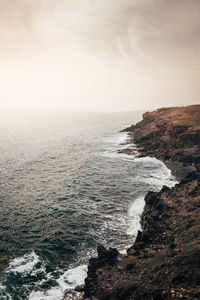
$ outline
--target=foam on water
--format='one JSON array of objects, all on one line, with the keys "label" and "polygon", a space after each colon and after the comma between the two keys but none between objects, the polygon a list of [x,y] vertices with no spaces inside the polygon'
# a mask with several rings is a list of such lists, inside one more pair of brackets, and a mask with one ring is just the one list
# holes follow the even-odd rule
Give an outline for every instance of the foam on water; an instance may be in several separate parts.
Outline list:
[{"label": "foam on water", "polygon": [[135,151],[136,152],[130,155],[126,154],[127,153],[122,153],[114,152],[112,148],[111,150],[107,150],[103,153],[100,154],[101,156],[111,158],[116,158],[128,161],[133,161],[136,156],[137,158],[137,152]]},{"label": "foam on water", "polygon": [[84,281],[87,275],[87,271],[88,271],[87,265],[83,265],[72,269],[70,269],[63,274],[57,281],[59,285],[63,287],[64,289],[68,289],[75,288],[76,286],[84,284]]},{"label": "foam on water", "polygon": [[[128,142],[128,134],[126,133],[119,133],[121,132],[117,133],[111,138],[106,138],[105,137],[104,142],[106,142],[104,149],[105,150],[101,153],[99,153],[97,154],[104,157],[113,158],[118,158],[132,161],[138,154],[136,145],[133,144]],[[131,155],[125,153],[121,153],[117,151],[120,150],[124,150],[127,149],[131,149],[132,151]]]},{"label": "foam on water", "polygon": [[[143,165],[144,168],[150,168],[150,174],[148,174],[144,177],[145,176],[140,175],[140,180],[149,184],[150,186],[150,190],[155,191],[160,191],[164,184],[170,188],[172,188],[177,183],[176,178],[172,176],[171,171],[166,167],[164,163],[160,161],[155,158],[147,157],[143,157],[145,158],[135,158],[134,161],[139,163]],[[141,222],[141,216],[143,212],[145,204],[145,196],[141,197],[136,198],[129,208],[128,215],[131,219],[128,227],[127,234],[132,235],[136,237],[137,235],[138,230],[142,231]],[[155,166],[153,165],[161,167],[159,169],[155,167],[155,172],[153,166]]]},{"label": "foam on water", "polygon": [[[141,174],[140,177],[144,183],[148,183],[152,186],[154,191],[159,191],[162,187],[164,185],[169,186],[167,187],[171,188],[177,184],[178,182],[175,177],[171,175],[171,170],[167,168],[165,164],[161,161],[157,160],[156,158],[150,157],[145,157],[141,158],[135,158],[135,160],[133,161],[140,163],[143,167],[147,169],[149,168],[149,172],[146,172],[146,175],[141,177]],[[155,166],[156,168],[153,167]]]},{"label": "foam on water", "polygon": [[141,218],[141,215],[143,211],[145,204],[144,197],[140,197],[136,199],[135,200],[130,207],[128,213],[128,215],[131,219],[130,223],[128,227],[127,234],[132,235],[136,237],[137,235],[138,230],[142,231],[140,222]]},{"label": "foam on water", "polygon": [[[24,256],[13,259],[9,264],[8,268],[6,270],[6,274],[12,274],[16,276],[20,274],[21,277],[32,276],[34,277],[38,274],[44,273],[44,278],[37,282],[34,290],[30,294],[27,299],[32,300],[39,300],[43,299],[48,300],[59,300],[63,297],[66,290],[75,288],[76,286],[84,284],[84,281],[87,276],[87,265],[83,265],[70,269],[63,273],[60,269],[61,275],[56,280],[52,274],[46,272],[46,268],[42,265],[38,255],[34,251],[29,254],[24,255]],[[6,290],[6,286],[0,284],[0,294],[2,300],[13,300]],[[46,291],[40,290],[42,285],[50,280],[54,281],[54,286]]]},{"label": "foam on water", "polygon": [[126,142],[127,140],[127,135],[128,137],[127,133],[123,133],[119,132],[110,137],[104,139],[104,141],[108,144],[114,144],[118,146],[120,145],[118,144],[122,144]]},{"label": "foam on water", "polygon": [[120,254],[125,255],[127,254],[127,251],[132,245],[133,244],[126,246],[124,249],[119,251]]},{"label": "foam on water", "polygon": [[57,282],[58,286],[52,288],[44,292],[42,291],[36,291],[38,292],[33,291],[29,296],[28,300],[39,300],[43,299],[48,300],[59,300],[63,297],[66,290],[75,288],[76,286],[84,284],[84,281],[87,276],[87,267],[86,265],[82,265],[75,268],[70,269],[67,271],[57,279]]},{"label": "foam on water", "polygon": [[12,273],[16,274],[19,273],[24,276],[28,273],[31,273],[38,262],[40,261],[38,256],[34,251],[29,254],[27,254],[22,257],[13,259],[9,264],[9,267],[7,268],[6,273]]},{"label": "foam on water", "polygon": [[6,291],[6,287],[0,284],[0,294],[1,298],[0,299],[3,300],[12,300],[12,298]]}]

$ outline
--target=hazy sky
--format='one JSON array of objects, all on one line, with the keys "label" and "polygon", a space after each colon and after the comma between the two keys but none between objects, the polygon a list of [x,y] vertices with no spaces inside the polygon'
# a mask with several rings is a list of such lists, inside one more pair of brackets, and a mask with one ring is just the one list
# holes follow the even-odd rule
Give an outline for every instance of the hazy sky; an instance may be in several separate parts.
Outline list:
[{"label": "hazy sky", "polygon": [[0,110],[41,110],[94,111],[115,111],[134,110],[185,104],[200,103],[200,0],[194,0],[56,0],[0,0]]}]

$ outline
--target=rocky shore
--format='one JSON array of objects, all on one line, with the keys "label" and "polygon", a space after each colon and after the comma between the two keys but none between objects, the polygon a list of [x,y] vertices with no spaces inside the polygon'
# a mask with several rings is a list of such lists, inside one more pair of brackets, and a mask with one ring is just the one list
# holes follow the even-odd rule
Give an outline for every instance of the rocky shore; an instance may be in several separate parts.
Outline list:
[{"label": "rocky shore", "polygon": [[[130,139],[138,148],[141,156],[153,156],[164,161],[181,182],[171,189],[164,186],[159,193],[149,192],[145,199],[146,205],[141,219],[143,231],[138,233],[137,239],[133,246],[129,248],[126,255],[122,255],[115,249],[106,249],[102,246],[98,246],[98,256],[89,260],[88,275],[85,281],[84,292],[84,298],[104,300],[109,299],[150,299],[200,299],[200,190],[200,105],[174,108],[165,108],[145,113],[142,121],[124,130],[129,133]],[[122,150],[131,155],[132,149]]]}]

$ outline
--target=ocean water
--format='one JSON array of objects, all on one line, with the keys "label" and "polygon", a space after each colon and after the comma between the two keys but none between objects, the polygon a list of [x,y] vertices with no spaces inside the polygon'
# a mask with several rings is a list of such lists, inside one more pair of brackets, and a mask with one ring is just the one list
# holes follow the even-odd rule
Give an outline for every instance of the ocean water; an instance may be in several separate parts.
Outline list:
[{"label": "ocean water", "polygon": [[140,225],[140,217],[144,207],[144,196],[150,190],[159,191],[163,184],[170,186],[175,185],[175,180],[163,163],[153,158],[138,158],[137,153],[133,156],[117,153],[117,150],[128,147],[126,143],[127,135],[118,131],[136,122],[141,119],[141,113],[104,114],[54,113],[3,116],[0,120],[0,202],[1,211],[0,220],[0,257],[9,256],[8,264],[0,271],[0,299],[23,299],[36,300],[47,299],[52,300],[61,299],[65,290],[84,283],[87,272],[87,263],[89,258],[94,255],[98,244],[102,244],[108,247],[116,247],[122,251],[129,245],[133,243]]}]

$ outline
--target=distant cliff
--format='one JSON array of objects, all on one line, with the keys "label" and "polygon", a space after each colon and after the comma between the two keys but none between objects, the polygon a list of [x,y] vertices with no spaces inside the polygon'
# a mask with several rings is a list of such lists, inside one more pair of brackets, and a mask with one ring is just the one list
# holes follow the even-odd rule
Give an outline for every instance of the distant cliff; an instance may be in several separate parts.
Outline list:
[{"label": "distant cliff", "polygon": [[199,220],[200,212],[200,105],[186,107],[170,108],[165,108],[144,114],[141,122],[124,130],[129,133],[133,143],[137,145],[141,156],[151,155],[164,160],[177,176],[183,180],[172,189],[165,187],[158,193],[149,192],[145,198],[146,204],[142,219],[143,232],[139,232],[135,244],[128,251],[128,255],[120,255],[116,249],[106,250],[103,246],[98,247],[98,257],[90,259],[88,271],[88,276],[85,281],[84,297],[91,299],[122,299],[150,299],[200,299],[200,224]]},{"label": "distant cliff", "polygon": [[140,146],[140,153],[146,156],[154,156],[169,163],[169,165],[176,174],[181,177],[185,175],[189,171],[200,169],[200,155],[199,151],[200,147],[200,105],[193,105],[193,106],[170,108],[165,108],[159,109],[153,112],[148,112],[143,115],[143,120],[137,124],[123,130],[124,132],[128,132],[134,143]]}]

